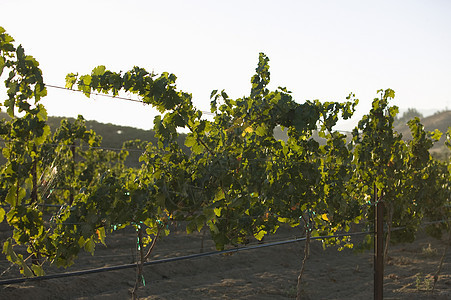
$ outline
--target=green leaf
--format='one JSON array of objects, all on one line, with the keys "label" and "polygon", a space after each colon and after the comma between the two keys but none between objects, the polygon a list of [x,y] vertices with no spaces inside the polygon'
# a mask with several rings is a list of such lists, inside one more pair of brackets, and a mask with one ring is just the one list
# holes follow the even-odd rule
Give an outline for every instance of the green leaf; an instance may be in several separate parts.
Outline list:
[{"label": "green leaf", "polygon": [[78,89],[82,91],[86,95],[84,96],[90,97],[91,92],[91,88],[90,86],[92,78],[90,75],[84,75],[80,77],[80,82],[78,86]]},{"label": "green leaf", "polygon": [[186,228],[187,232],[187,234],[189,234],[195,231],[196,231],[197,227],[196,220],[194,220],[188,223]]},{"label": "green leaf", "polygon": [[203,212],[206,220],[208,221],[209,220],[213,220],[215,218],[216,214],[215,209],[205,208]]},{"label": "green leaf", "polygon": [[224,99],[228,99],[228,97],[227,93],[223,90],[222,89],[221,94],[222,98]]},{"label": "green leaf", "polygon": [[219,208],[215,208],[214,211],[215,215],[218,217],[222,216],[221,215],[221,211],[222,209],[220,206]]},{"label": "green leaf", "polygon": [[430,132],[429,134],[431,139],[435,141],[439,141],[442,135],[442,134],[438,129],[434,129],[436,130]]},{"label": "green leaf", "polygon": [[90,253],[92,254],[90,255],[94,255],[95,243],[93,239],[91,238],[89,238],[86,242],[84,246],[85,251],[89,252]]},{"label": "green leaf", "polygon": [[192,150],[193,154],[198,154],[202,153],[205,149],[204,146],[198,143],[194,144],[191,148],[191,152]]},{"label": "green leaf", "polygon": [[5,215],[5,211],[4,209],[0,207],[0,223],[2,223],[4,219]]},{"label": "green leaf", "polygon": [[263,126],[258,126],[255,132],[257,133],[257,135],[261,136],[265,136],[266,132],[266,128]]},{"label": "green leaf", "polygon": [[105,231],[105,227],[102,227],[98,229],[97,230],[98,237],[102,244],[106,246],[105,239],[106,236]]},{"label": "green leaf", "polygon": [[5,201],[11,205],[12,206],[16,206],[16,191],[17,189],[15,185],[13,185],[9,190],[5,199]]},{"label": "green leaf", "polygon": [[210,99],[212,99],[218,92],[218,90],[214,90],[211,92]]},{"label": "green leaf", "polygon": [[265,235],[266,233],[267,235],[267,231],[261,230],[259,231],[258,232],[254,234],[254,236],[257,240],[261,241],[262,239]]},{"label": "green leaf", "polygon": [[47,94],[47,90],[43,84],[38,83],[38,84],[35,85],[35,91],[34,89],[35,98],[35,102],[41,101],[40,100],[41,98],[46,96]]},{"label": "green leaf", "polygon": [[394,98],[395,96],[395,91],[391,89],[386,89],[388,90],[385,90],[384,98]]},{"label": "green leaf", "polygon": [[105,74],[106,68],[104,65],[100,65],[100,66],[95,67],[92,71],[91,75],[94,76],[100,76]]},{"label": "green leaf", "polygon": [[83,236],[81,236],[78,241],[78,245],[80,248],[84,246],[86,242],[86,241]]},{"label": "green leaf", "polygon": [[36,276],[44,276],[45,274],[44,270],[43,270],[42,266],[34,264],[32,264],[31,268]]},{"label": "green leaf", "polygon": [[2,57],[0,57],[0,75],[1,77],[5,64],[5,59]]},{"label": "green leaf", "polygon": [[47,110],[43,107],[45,106],[40,105],[39,108],[37,115],[38,119],[41,121],[47,121]]},{"label": "green leaf", "polygon": [[72,89],[74,84],[75,84],[77,80],[78,74],[70,73],[68,75],[67,73],[65,80],[66,78],[66,83],[65,88]]},{"label": "green leaf", "polygon": [[219,229],[218,228],[213,222],[209,221],[208,224],[209,227],[211,232],[215,234],[218,234],[219,233]]},{"label": "green leaf", "polygon": [[[222,189],[218,189],[215,195],[214,201],[212,202],[216,202],[219,201],[223,199],[225,199],[225,197],[224,193]],[[216,210],[215,211],[216,213]]]},{"label": "green leaf", "polygon": [[21,264],[22,268],[20,272],[23,274],[25,275],[23,276],[29,277],[33,277],[35,276],[31,269],[30,268],[26,263],[25,261],[21,260]]},{"label": "green leaf", "polygon": [[17,255],[14,251],[12,245],[11,238],[8,238],[4,243],[3,248],[3,252],[6,256],[8,260],[14,263],[19,263],[20,261],[19,257]]},{"label": "green leaf", "polygon": [[51,134],[51,130],[49,126],[47,125],[46,124],[43,128],[43,130],[42,135],[35,138],[34,141],[37,144],[35,145],[40,145],[45,142],[45,141],[50,134]]},{"label": "green leaf", "polygon": [[195,220],[197,227],[198,232],[200,232],[205,224],[206,222],[206,217],[203,215],[199,215],[201,216],[198,216]]},{"label": "green leaf", "polygon": [[289,223],[290,221],[290,219],[288,218],[278,217],[278,221],[282,223]]}]

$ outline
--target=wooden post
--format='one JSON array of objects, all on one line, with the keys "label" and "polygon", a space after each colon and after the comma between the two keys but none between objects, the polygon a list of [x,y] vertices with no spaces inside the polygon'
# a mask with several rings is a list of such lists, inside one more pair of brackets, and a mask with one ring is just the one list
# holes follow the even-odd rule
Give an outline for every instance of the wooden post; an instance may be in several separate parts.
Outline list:
[{"label": "wooden post", "polygon": [[374,249],[374,300],[383,300],[383,289],[384,267],[384,231],[383,227],[384,223],[384,217],[383,215],[384,211],[383,202],[379,201],[377,193],[377,189],[376,186],[374,191],[375,195],[375,214],[374,216],[375,220]]}]

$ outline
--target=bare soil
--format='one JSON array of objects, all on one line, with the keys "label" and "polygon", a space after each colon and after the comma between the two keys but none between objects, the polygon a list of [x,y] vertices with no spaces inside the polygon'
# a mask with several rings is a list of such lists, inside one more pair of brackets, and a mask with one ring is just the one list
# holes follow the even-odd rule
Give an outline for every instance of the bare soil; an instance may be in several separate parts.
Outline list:
[{"label": "bare soil", "polygon": [[[146,285],[138,288],[139,299],[295,299],[297,278],[301,267],[305,242],[297,242],[289,244],[243,251],[225,255],[217,255],[147,266],[144,267],[144,277]],[[438,268],[446,243],[445,239],[437,240],[421,234],[413,244],[403,244],[391,246],[384,274],[384,299],[451,299],[451,250],[446,254],[443,265],[433,292],[434,281],[433,277]],[[324,250],[320,241],[312,241],[311,254],[307,262],[302,285],[304,299],[373,299],[373,255],[371,251],[357,253],[349,248],[340,252],[333,247]],[[0,286],[0,299],[130,299],[136,276],[136,268],[71,277],[4,285]],[[114,232],[107,240],[108,247],[98,246],[94,256],[84,252],[72,267],[65,269],[48,268],[47,274],[134,263],[136,256],[136,236],[132,230]],[[181,229],[159,241],[152,255],[152,260],[197,253],[201,251],[203,233],[187,235]],[[10,267],[10,263],[2,256],[0,262],[0,280],[19,277],[18,270]],[[265,243],[292,238],[299,234],[299,229],[285,228],[275,235],[265,239]],[[206,252],[214,250],[213,244],[206,235],[202,251]]]}]

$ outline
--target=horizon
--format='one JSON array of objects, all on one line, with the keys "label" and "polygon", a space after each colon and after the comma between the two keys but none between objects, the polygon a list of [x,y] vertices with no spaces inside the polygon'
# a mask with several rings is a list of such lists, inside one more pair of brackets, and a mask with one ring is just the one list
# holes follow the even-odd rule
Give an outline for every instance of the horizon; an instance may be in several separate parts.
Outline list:
[{"label": "horizon", "polygon": [[[447,108],[440,110],[429,109],[425,110],[420,110],[413,107],[407,108],[399,108],[399,112],[397,116],[398,118],[402,116],[405,111],[406,113],[408,109],[414,109],[421,114],[423,119],[439,114],[449,112],[451,109]],[[110,125],[119,127],[123,127],[142,130],[148,131],[154,128],[141,128],[128,125],[114,123],[108,122],[104,122],[93,119],[87,119],[82,115],[86,122],[96,122],[100,124],[106,125]],[[77,116],[74,117],[70,116],[64,116],[48,115],[48,118],[77,119]],[[352,131],[357,124],[355,124],[353,128],[349,127],[348,129],[336,128],[334,126],[334,129],[339,131],[348,132]],[[7,114],[6,112],[0,111],[1,114]],[[179,133],[184,133],[183,131]]]}]

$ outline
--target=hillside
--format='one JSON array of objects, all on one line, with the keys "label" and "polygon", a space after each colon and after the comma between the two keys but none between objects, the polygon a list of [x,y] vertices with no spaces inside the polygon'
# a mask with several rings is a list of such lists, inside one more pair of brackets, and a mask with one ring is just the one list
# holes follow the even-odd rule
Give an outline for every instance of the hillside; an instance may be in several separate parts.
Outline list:
[{"label": "hillside", "polygon": [[[449,149],[444,145],[446,138],[446,133],[449,127],[451,127],[451,112],[449,109],[448,111],[438,112],[433,115],[427,117],[421,118],[421,122],[427,131],[433,131],[436,129],[443,133],[441,138],[438,143],[435,144],[432,150],[432,154],[439,159],[443,159],[449,157],[450,153]],[[409,127],[405,124],[401,124],[403,125],[396,126],[395,129],[398,132],[402,134],[405,140],[409,140],[412,138]]]},{"label": "hillside", "polygon": [[[426,130],[431,131],[437,129],[443,133],[445,133],[451,125],[451,111],[444,111],[442,112],[438,112],[433,115],[427,117],[421,118],[421,122],[424,126]],[[403,134],[406,139],[411,139],[410,130],[406,123],[401,125],[397,126],[396,125],[395,130]],[[444,140],[444,135],[439,143],[443,144]]]},{"label": "hillside", "polygon": [[[106,124],[95,121],[86,121],[87,128],[95,131],[98,135],[102,136],[102,147],[109,148],[121,148],[123,143],[126,141],[139,139],[139,140],[157,143],[153,130],[146,130],[125,126],[110,124]],[[444,111],[421,119],[421,122],[427,131],[433,131],[437,129],[443,133],[442,137],[432,150],[432,154],[439,159],[444,159],[450,155],[450,151],[444,144],[446,137],[446,132],[451,125],[451,111]],[[411,139],[410,129],[406,124],[402,124],[395,127],[396,131],[402,134],[405,140]],[[59,126],[64,117],[48,117],[48,123],[51,129],[53,133]],[[140,154],[136,152],[131,152],[127,161],[127,165],[135,167],[139,165],[138,159]],[[278,127],[274,129],[274,134],[277,139],[286,140],[287,138],[286,134]],[[181,134],[178,142],[183,146],[185,135]],[[6,113],[0,112],[0,119],[9,118]],[[72,118],[67,118],[71,121],[75,120]],[[318,136],[316,139],[321,140]]]},{"label": "hillside", "polygon": [[[155,143],[158,141],[154,136],[154,130],[146,130],[130,127],[111,124],[106,124],[91,120],[88,121],[86,121],[86,127],[92,130],[102,137],[102,142],[100,146],[111,149],[117,149],[121,148],[124,142],[132,140],[140,140]],[[132,167],[140,167],[139,158],[141,154],[140,152],[135,152],[131,151],[126,161],[126,165]],[[48,123],[53,133],[59,126],[62,120],[66,118],[63,117],[48,117]],[[67,118],[71,122],[76,120],[72,118]]]},{"label": "hillside", "polygon": [[[440,140],[435,144],[430,153],[437,159],[444,160],[451,156],[451,151],[444,145],[446,138],[446,133],[449,127],[451,127],[451,111],[444,111],[442,112],[438,112],[433,115],[426,117],[421,118],[421,122],[427,131],[433,131],[437,129],[442,132],[442,136]],[[407,141],[412,138],[410,130],[406,123],[395,126],[394,130],[402,134],[403,138]],[[286,133],[282,131],[280,127],[276,127],[274,130],[274,134],[275,138],[286,141],[287,137]],[[313,138],[317,140],[320,144],[324,144],[324,140],[320,138],[315,134]],[[348,134],[348,140],[350,140],[350,134]]]},{"label": "hillside", "polygon": [[[111,148],[116,149],[121,148],[124,142],[137,139],[144,141],[151,142],[155,144],[157,143],[157,139],[155,138],[153,130],[146,130],[125,126],[110,124],[106,124],[95,121],[86,121],[87,128],[92,130],[102,137],[102,141],[101,146],[105,148]],[[53,133],[60,125],[62,120],[67,119],[72,122],[76,120],[74,118],[56,117],[48,117],[48,123]],[[135,167],[139,166],[139,160],[140,152],[130,152],[126,163],[128,166]],[[9,116],[5,112],[0,112],[0,119],[9,119]],[[179,138],[179,143],[183,145],[185,137],[182,133]]]}]

